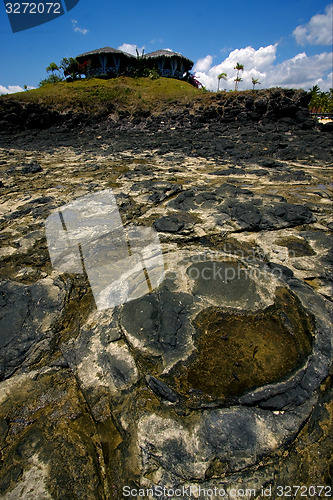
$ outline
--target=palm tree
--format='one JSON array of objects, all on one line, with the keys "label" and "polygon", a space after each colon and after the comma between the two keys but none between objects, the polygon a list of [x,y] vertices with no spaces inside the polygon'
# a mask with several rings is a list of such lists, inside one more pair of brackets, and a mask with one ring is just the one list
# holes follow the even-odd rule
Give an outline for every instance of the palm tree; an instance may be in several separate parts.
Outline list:
[{"label": "palm tree", "polygon": [[324,114],[328,113],[332,113],[333,109],[333,89],[331,88],[326,92],[321,92],[319,87],[316,85],[309,89],[311,97],[310,105],[309,103],[310,112],[315,114],[324,113]]},{"label": "palm tree", "polygon": [[236,82],[235,85],[235,92],[238,88],[238,84],[242,81],[242,78],[240,77],[236,77],[234,81]]},{"label": "palm tree", "polygon": [[255,85],[257,84],[261,84],[261,81],[260,83],[258,78],[256,79],[252,77],[253,90],[255,89]]},{"label": "palm tree", "polygon": [[325,113],[327,113],[329,108],[329,93],[327,92],[320,92],[319,99],[320,97],[320,112]]},{"label": "palm tree", "polygon": [[236,91],[238,87],[238,83],[243,80],[239,77],[239,72],[244,70],[244,65],[241,64],[237,62],[235,67],[233,68],[237,70],[237,72],[236,79],[233,81],[237,82],[235,84],[235,91]]},{"label": "palm tree", "polygon": [[320,89],[318,85],[314,85],[309,91],[311,96],[310,107],[310,111],[313,113],[318,113],[320,108]]},{"label": "palm tree", "polygon": [[218,75],[218,84],[217,93],[219,90],[219,86],[221,78],[222,79],[225,81],[227,81],[227,74],[224,72]]},{"label": "palm tree", "polygon": [[313,95],[318,95],[320,89],[318,85],[314,85],[311,89],[309,89],[310,94]]},{"label": "palm tree", "polygon": [[70,57],[68,58],[64,57],[61,61],[60,64],[60,68],[63,72],[64,77],[71,77],[74,81],[79,75],[80,77],[79,70],[79,66],[78,61],[74,58]]}]

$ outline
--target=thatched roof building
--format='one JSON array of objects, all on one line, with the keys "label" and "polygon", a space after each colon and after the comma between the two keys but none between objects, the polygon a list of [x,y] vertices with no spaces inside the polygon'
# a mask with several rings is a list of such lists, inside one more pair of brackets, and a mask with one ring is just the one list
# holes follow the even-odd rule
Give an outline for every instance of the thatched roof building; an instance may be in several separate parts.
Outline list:
[{"label": "thatched roof building", "polygon": [[120,50],[108,46],[103,48],[98,49],[78,55],[76,58],[79,64],[86,66],[86,72],[87,76],[101,76],[114,77],[125,73],[136,64],[136,57]]},{"label": "thatched roof building", "polygon": [[146,61],[148,67],[152,69],[155,67],[159,71],[160,76],[167,77],[177,78],[182,79],[185,73],[189,72],[193,66],[193,62],[181,54],[168,50],[162,49],[144,55],[143,57]]},{"label": "thatched roof building", "polygon": [[139,69],[146,68],[151,70],[156,69],[160,76],[181,79],[189,72],[193,65],[192,61],[178,53],[167,50],[160,50],[142,55],[139,59],[133,55],[108,46],[103,48],[98,49],[78,55],[76,58],[79,64],[84,66],[86,76],[96,76],[112,78],[120,75],[133,76]]}]

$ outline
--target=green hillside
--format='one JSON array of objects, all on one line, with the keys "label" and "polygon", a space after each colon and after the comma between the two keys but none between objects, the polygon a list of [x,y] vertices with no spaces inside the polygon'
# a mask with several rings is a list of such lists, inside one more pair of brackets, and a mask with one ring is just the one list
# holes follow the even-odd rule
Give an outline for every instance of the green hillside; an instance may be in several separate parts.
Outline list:
[{"label": "green hillside", "polygon": [[136,109],[147,110],[151,112],[161,112],[173,105],[181,106],[193,100],[196,96],[200,96],[203,92],[188,83],[174,79],[162,78],[157,79],[120,77],[119,78],[106,80],[98,79],[79,80],[71,83],[63,82],[45,85],[40,88],[10,95],[1,96],[1,99],[15,99],[16,101],[42,104],[58,111],[65,111],[70,109],[77,112],[99,113],[115,109],[132,111]]}]

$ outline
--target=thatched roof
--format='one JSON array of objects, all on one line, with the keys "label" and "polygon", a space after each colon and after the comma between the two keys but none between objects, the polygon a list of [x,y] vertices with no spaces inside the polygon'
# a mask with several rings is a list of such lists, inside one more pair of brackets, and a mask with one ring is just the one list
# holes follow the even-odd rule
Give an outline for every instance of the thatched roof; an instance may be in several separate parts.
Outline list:
[{"label": "thatched roof", "polygon": [[194,65],[193,61],[192,61],[181,54],[179,53],[173,52],[169,50],[163,49],[146,54],[144,54],[143,57],[149,59],[149,58],[168,57],[174,57],[174,56],[178,57],[182,59],[192,66]]},{"label": "thatched roof", "polygon": [[[176,57],[182,60],[184,65],[187,70],[191,69],[194,63],[189,59],[185,57],[181,54],[166,49],[162,49],[147,54],[143,54],[143,58],[147,60],[147,61],[165,57],[169,58]],[[116,54],[124,56],[129,59],[136,60],[138,59],[131,54],[118,49],[113,48],[109,46],[101,48],[81,54],[76,57],[78,61],[83,60],[90,56],[99,55]]]},{"label": "thatched roof", "polygon": [[119,54],[124,55],[130,58],[134,58],[135,60],[135,56],[132,55],[123,51],[116,49],[113,48],[109,46],[107,46],[102,48],[91,51],[81,54],[76,57],[77,59],[80,58],[94,55],[99,54]]}]

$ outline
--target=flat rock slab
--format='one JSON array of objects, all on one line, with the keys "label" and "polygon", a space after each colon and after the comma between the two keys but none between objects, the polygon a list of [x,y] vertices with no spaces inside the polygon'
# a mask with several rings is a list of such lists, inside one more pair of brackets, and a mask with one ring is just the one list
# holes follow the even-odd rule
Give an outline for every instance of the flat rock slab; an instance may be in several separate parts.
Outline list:
[{"label": "flat rock slab", "polygon": [[[169,203],[170,208],[187,212],[192,212],[197,211],[199,214],[208,209],[217,217],[221,214],[225,215],[223,222],[219,222],[222,226],[226,221],[237,225],[240,229],[249,231],[270,230],[297,226],[314,222],[315,218],[310,208],[304,205],[287,203],[286,200],[280,201],[276,201],[272,200],[271,196],[263,195],[259,198],[254,196],[254,192],[232,185],[225,184],[217,188],[215,192],[208,192],[203,191],[198,193],[197,190],[189,190],[182,193]],[[165,218],[157,220],[157,230]],[[170,226],[169,232],[176,232],[174,228]],[[162,227],[162,231],[168,231],[168,227]]]},{"label": "flat rock slab", "polygon": [[35,360],[38,349],[46,350],[53,337],[55,326],[61,315],[64,307],[66,295],[66,289],[63,282],[46,278],[30,286],[8,281],[2,283],[0,287],[0,329],[1,333],[0,342],[1,355],[0,359],[2,379],[8,378],[17,370],[25,365],[29,365]]}]

